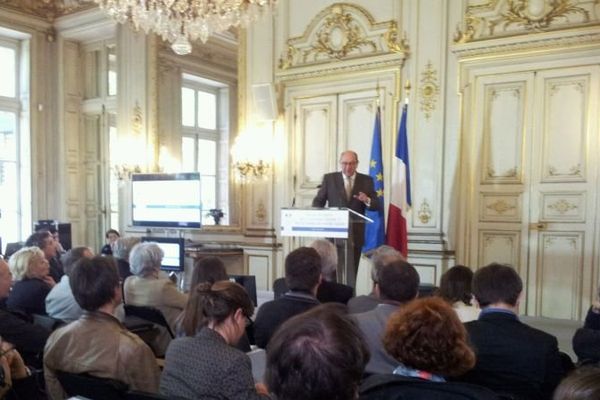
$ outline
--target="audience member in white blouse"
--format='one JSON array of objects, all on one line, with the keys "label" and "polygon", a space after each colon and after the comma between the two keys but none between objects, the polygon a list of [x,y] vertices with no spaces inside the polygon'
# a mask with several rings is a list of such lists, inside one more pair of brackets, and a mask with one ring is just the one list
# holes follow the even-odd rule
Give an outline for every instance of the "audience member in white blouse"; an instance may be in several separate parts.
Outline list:
[{"label": "audience member in white blouse", "polygon": [[473,271],[469,268],[462,265],[456,265],[448,270],[442,275],[438,295],[451,304],[453,308],[456,312],[461,322],[468,322],[479,319],[480,309],[472,303],[472,299],[471,284],[473,276]]}]

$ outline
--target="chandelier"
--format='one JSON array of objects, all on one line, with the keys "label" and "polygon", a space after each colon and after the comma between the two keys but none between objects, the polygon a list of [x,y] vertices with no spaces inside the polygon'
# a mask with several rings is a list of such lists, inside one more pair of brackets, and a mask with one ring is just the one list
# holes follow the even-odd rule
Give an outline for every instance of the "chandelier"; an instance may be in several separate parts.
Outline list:
[{"label": "chandelier", "polygon": [[189,54],[193,50],[190,42],[200,39],[204,44],[212,34],[225,31],[231,27],[245,26],[275,5],[278,0],[94,0],[111,17],[119,23],[131,21],[136,29],[142,29],[146,34],[153,32],[170,42],[175,53],[181,55]]}]

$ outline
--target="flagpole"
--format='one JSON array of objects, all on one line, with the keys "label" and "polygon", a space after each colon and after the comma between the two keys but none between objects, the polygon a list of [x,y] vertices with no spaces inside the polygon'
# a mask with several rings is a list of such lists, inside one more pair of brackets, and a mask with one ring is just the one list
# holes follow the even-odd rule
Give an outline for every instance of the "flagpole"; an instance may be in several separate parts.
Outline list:
[{"label": "flagpole", "polygon": [[405,91],[405,105],[408,105],[409,103],[409,98],[411,87],[410,81],[406,79],[404,87]]}]

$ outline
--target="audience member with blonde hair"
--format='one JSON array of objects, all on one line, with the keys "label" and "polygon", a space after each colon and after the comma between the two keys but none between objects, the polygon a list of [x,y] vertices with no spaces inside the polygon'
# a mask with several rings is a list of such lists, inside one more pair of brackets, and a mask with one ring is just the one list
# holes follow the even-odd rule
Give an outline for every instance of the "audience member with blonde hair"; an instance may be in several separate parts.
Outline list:
[{"label": "audience member with blonde hair", "polygon": [[46,314],[45,303],[45,298],[56,283],[53,278],[49,275],[49,264],[42,251],[37,247],[24,247],[12,255],[9,261],[9,265],[15,282],[7,300],[7,307],[12,310],[23,312],[27,314]]},{"label": "audience member with blonde hair", "polygon": [[[160,269],[164,253],[155,242],[143,242],[134,246],[129,256],[130,268],[133,275],[127,278],[124,283],[124,303],[138,306],[149,306],[157,308],[162,312],[170,326],[172,331],[175,331],[177,318],[186,305],[188,299],[187,295],[179,292],[175,284],[165,276],[161,276]],[[153,349],[158,356],[164,355],[171,338],[167,330],[161,326],[161,332],[157,338],[152,344]]]},{"label": "audience member with blonde hair", "polygon": [[167,351],[160,387],[161,395],[186,399],[206,399],[211,398],[239,400],[268,398],[266,389],[263,384],[255,386],[253,379],[250,360],[246,354],[234,347],[245,331],[247,322],[254,312],[254,307],[244,288],[236,283],[227,281],[219,281],[213,284],[201,283],[192,290],[189,302],[186,308],[183,324],[186,331],[194,331],[196,335],[179,338],[172,341]]},{"label": "audience member with blonde hair", "polygon": [[[449,304],[437,297],[429,297],[415,300],[405,305],[389,319],[383,338],[384,346],[388,353],[397,360],[397,366],[393,371],[393,375],[373,375],[363,382],[361,399],[381,399],[394,393],[401,393],[410,399],[425,399],[430,398],[459,399],[473,398],[482,399],[497,399],[496,394],[485,388],[472,385],[445,381],[449,377],[456,377],[471,369],[475,364],[475,354],[468,345],[466,330]],[[444,397],[439,394],[448,393]]]}]

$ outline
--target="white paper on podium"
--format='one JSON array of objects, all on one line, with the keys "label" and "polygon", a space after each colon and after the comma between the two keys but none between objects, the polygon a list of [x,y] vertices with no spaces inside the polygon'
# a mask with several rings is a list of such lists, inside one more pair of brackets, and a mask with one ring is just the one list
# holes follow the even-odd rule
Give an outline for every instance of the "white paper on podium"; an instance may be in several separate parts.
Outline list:
[{"label": "white paper on podium", "polygon": [[349,213],[347,209],[303,209],[283,208],[281,211],[281,236],[309,237],[348,238]]}]

